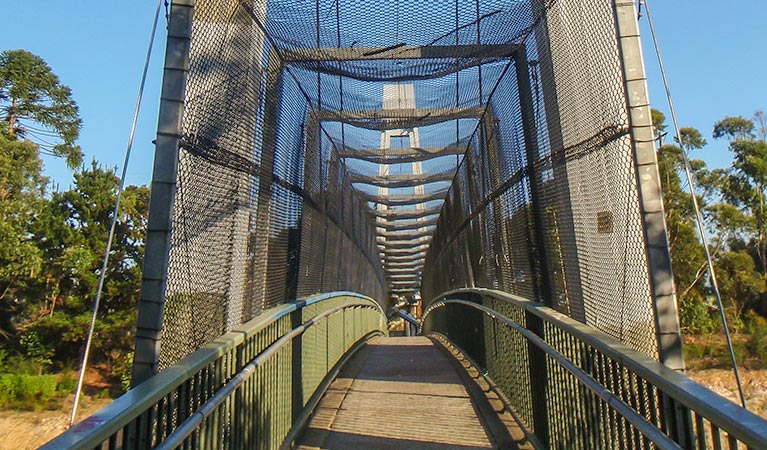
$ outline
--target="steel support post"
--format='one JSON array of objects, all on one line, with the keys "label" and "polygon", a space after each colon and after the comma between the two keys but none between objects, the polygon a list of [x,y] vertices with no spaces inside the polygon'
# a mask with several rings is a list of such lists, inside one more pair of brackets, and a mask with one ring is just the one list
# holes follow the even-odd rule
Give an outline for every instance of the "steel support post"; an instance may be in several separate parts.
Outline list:
[{"label": "steel support post", "polygon": [[525,152],[531,199],[530,211],[532,215],[532,227],[529,231],[531,244],[535,246],[535,251],[531,253],[531,268],[538,279],[533,284],[536,294],[536,300],[550,306],[553,302],[551,291],[552,285],[550,279],[545,241],[542,233],[546,230],[545,224],[539,206],[541,202],[538,188],[541,175],[537,164],[538,154],[537,132],[535,122],[531,87],[529,77],[529,68],[525,49],[522,47],[513,55],[523,128]]},{"label": "steel support post", "polygon": [[[508,262],[509,243],[510,239],[506,225],[506,210],[502,195],[496,195],[492,202],[493,208],[493,220],[496,231],[495,236],[496,256],[492,264],[495,264],[496,280],[501,289],[509,291],[510,285],[510,270]],[[490,180],[490,191],[493,192],[500,187],[503,182],[501,174],[501,168],[499,132],[495,115],[492,106],[489,106],[481,125],[483,132],[485,145],[487,150]]]},{"label": "steel support post", "polygon": [[263,135],[261,147],[260,170],[258,181],[257,206],[255,228],[255,235],[251,242],[250,256],[253,260],[251,278],[252,276],[251,290],[249,294],[251,308],[260,310],[267,304],[267,282],[272,193],[274,157],[276,149],[277,132],[280,104],[280,94],[283,65],[273,48],[272,48],[267,57]]},{"label": "steel support post", "polygon": [[164,308],[171,238],[171,229],[177,178],[179,142],[181,137],[186,81],[189,69],[189,58],[194,7],[194,0],[173,0],[171,7],[156,144],[153,171],[141,289],[137,307],[138,313],[133,370],[131,384],[135,386],[157,373],[164,313]]},{"label": "steel support post", "polygon": [[[565,157],[565,150],[557,88],[557,74],[552,58],[547,3],[543,0],[533,0],[532,8],[536,17],[540,15],[541,21],[534,34],[538,58],[537,62],[529,61],[530,64],[537,64],[545,117],[555,190],[553,205],[557,214],[556,224],[552,224],[559,236],[573,236],[560,242],[562,256],[558,255],[558,260],[565,256],[568,261],[558,261],[562,272],[563,292],[570,316],[581,322],[586,323],[586,314],[581,282],[580,264],[574,222],[568,170]],[[551,283],[550,288],[554,289],[555,285]]]},{"label": "steel support post", "polygon": [[[549,448],[550,438],[549,432],[550,430],[548,404],[549,387],[554,381],[549,378],[546,353],[530,341],[527,341],[531,397],[534,433],[544,448]],[[526,310],[525,314],[526,328],[545,340],[544,323],[543,319]]]},{"label": "steel support post", "polygon": [[[550,305],[553,301],[551,297],[551,289],[545,243],[542,233],[545,229],[539,206],[541,202],[537,186],[541,176],[536,163],[538,152],[531,88],[529,78],[529,68],[525,50],[522,46],[513,56],[522,118],[528,176],[530,182],[531,208],[533,227],[530,231],[532,244],[536,251],[531,253],[532,265],[531,269],[537,274],[538,280],[533,284],[538,300]],[[538,348],[528,341],[528,357],[531,382],[530,386],[533,411],[533,426],[536,435],[546,449],[549,445],[549,432],[547,396],[549,380],[547,372],[546,355]],[[543,321],[534,314],[526,313],[526,327],[544,339]]]},{"label": "steel support post", "polygon": [[684,371],[684,365],[681,336],[665,219],[649,101],[636,13],[636,0],[614,0],[615,22],[628,111],[631,141],[634,153],[634,161],[650,281],[651,294],[653,302],[659,358],[662,363],[675,370]]}]

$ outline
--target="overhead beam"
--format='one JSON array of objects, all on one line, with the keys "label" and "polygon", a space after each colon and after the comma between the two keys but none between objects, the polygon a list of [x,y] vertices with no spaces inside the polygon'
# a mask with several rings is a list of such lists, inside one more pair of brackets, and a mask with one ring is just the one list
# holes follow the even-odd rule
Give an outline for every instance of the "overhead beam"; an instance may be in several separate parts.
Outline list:
[{"label": "overhead beam", "polygon": [[457,119],[480,118],[484,108],[477,106],[471,107],[423,108],[351,110],[329,110],[325,109],[309,112],[312,121],[327,122],[341,122],[355,126],[375,130],[405,129],[435,124]]},{"label": "overhead beam", "polygon": [[455,119],[458,118],[480,118],[485,108],[477,106],[471,107],[422,108],[380,109],[348,110],[334,110],[324,109],[317,111],[313,111],[309,114],[314,114],[316,119],[320,121],[331,121],[340,122],[350,120],[354,121],[363,120],[409,119],[419,119],[431,117]]},{"label": "overhead beam", "polygon": [[384,164],[394,164],[423,161],[439,157],[446,156],[463,155],[466,150],[466,145],[452,145],[444,147],[431,147],[423,148],[417,147],[385,149],[356,149],[348,147],[340,147],[337,153],[342,158],[359,159],[373,163]]},{"label": "overhead beam", "polygon": [[420,270],[422,268],[420,266],[416,269]]},{"label": "overhead beam", "polygon": [[413,270],[420,269],[423,265],[423,260],[416,260],[412,262],[390,262],[384,264],[385,270],[400,269],[406,269]]},{"label": "overhead beam", "polygon": [[[430,219],[419,220],[397,221],[380,221],[376,222],[376,227],[391,231],[414,230],[435,225],[437,222],[437,218],[428,218]],[[431,235],[433,230],[428,230],[425,235]],[[386,233],[378,235],[387,236]]]},{"label": "overhead beam", "polygon": [[355,173],[351,173],[349,179],[351,183],[358,183],[369,184],[377,186],[390,188],[411,187],[438,182],[451,181],[455,175],[455,171],[447,172],[427,174],[419,174],[371,175],[366,175]]},{"label": "overhead beam", "polygon": [[413,240],[395,241],[377,240],[377,244],[379,247],[390,248],[411,248],[422,245],[428,245],[430,242],[430,238],[418,238],[420,239]]},{"label": "overhead beam", "polygon": [[336,61],[383,60],[400,59],[455,59],[464,58],[468,55],[472,58],[489,58],[494,59],[510,57],[519,46],[518,44],[503,44],[445,45],[410,46],[401,44],[385,47],[365,47],[351,48],[347,47],[339,48],[334,47],[314,48],[286,48],[280,49],[280,53],[285,63]]},{"label": "overhead beam", "polygon": [[409,268],[390,268],[386,270],[387,273],[392,274],[398,274],[402,273],[411,274],[415,273],[415,271]]},{"label": "overhead beam", "polygon": [[390,287],[391,286],[397,286],[401,287],[406,286],[412,286],[417,287],[421,284],[419,280],[389,280]]},{"label": "overhead beam", "polygon": [[430,239],[433,233],[433,229],[427,229],[422,231],[387,231],[378,233],[378,237],[388,240],[409,240],[422,238],[426,237]]},{"label": "overhead beam", "polygon": [[416,247],[410,248],[391,248],[379,249],[380,252],[388,256],[405,255],[411,255],[421,253],[428,249],[428,245],[421,245]]},{"label": "overhead beam", "polygon": [[425,257],[425,252],[420,252],[415,254],[409,255],[384,255],[383,261],[385,266],[389,263],[423,261]]},{"label": "overhead beam", "polygon": [[386,195],[385,196],[370,194],[357,190],[358,196],[367,201],[388,206],[400,206],[413,205],[432,201],[443,200],[447,194],[448,190],[447,188],[443,188],[431,193],[417,194]]},{"label": "overhead beam", "polygon": [[409,280],[414,280],[419,279],[420,275],[419,273],[390,273],[386,275],[390,278],[388,279]]},{"label": "overhead beam", "polygon": [[368,210],[369,214],[382,218],[391,220],[406,219],[413,219],[420,218],[432,215],[436,215],[440,213],[442,207],[433,207],[435,208],[421,209],[414,208],[404,209]]},{"label": "overhead beam", "polygon": [[388,284],[392,287],[415,286],[421,285],[420,284],[420,279],[390,279]]},{"label": "overhead beam", "polygon": [[405,289],[409,288],[414,289],[420,288],[420,283],[411,281],[400,282],[393,281],[389,283],[392,288],[398,287],[397,288]]}]

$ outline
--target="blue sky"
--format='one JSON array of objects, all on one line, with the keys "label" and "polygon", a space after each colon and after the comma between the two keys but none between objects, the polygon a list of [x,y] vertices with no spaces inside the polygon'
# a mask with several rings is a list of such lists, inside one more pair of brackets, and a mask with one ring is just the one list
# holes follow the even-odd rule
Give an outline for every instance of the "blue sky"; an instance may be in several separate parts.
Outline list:
[{"label": "blue sky", "polygon": [[[23,0],[5,6],[6,17],[0,30],[0,50],[22,48],[44,57],[65,84],[70,86],[79,105],[84,123],[80,141],[88,162],[92,157],[108,166],[121,166],[126,145],[156,0],[106,1],[73,0],[66,2],[51,0]],[[709,138],[713,123],[725,115],[751,116],[756,109],[767,109],[767,47],[764,32],[767,21],[767,3],[763,0],[741,0],[726,2],[711,0],[652,0],[650,3],[681,125],[698,127],[709,140],[709,145],[692,156],[704,159],[716,167],[728,166],[731,158],[724,143]],[[158,32],[127,179],[128,184],[147,183],[151,176],[151,163],[158,105],[165,31],[162,25]],[[645,18],[641,23],[651,100],[655,108],[669,112]],[[71,172],[57,158],[45,158],[45,172],[64,189],[71,184]]]}]

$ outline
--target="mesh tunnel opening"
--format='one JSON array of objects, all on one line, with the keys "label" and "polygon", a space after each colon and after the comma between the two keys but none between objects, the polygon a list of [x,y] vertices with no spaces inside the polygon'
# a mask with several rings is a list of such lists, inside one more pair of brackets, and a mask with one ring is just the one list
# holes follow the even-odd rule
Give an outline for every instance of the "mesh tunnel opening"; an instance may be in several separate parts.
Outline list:
[{"label": "mesh tunnel opening", "polygon": [[159,365],[165,367],[267,308],[316,293],[346,290],[363,293],[384,303],[392,296],[418,292],[426,299],[459,287],[488,287],[537,300],[604,331],[648,355],[658,358],[657,328],[627,95],[613,4],[588,0],[433,0],[428,2],[331,0],[197,0],[194,7],[186,80]]}]

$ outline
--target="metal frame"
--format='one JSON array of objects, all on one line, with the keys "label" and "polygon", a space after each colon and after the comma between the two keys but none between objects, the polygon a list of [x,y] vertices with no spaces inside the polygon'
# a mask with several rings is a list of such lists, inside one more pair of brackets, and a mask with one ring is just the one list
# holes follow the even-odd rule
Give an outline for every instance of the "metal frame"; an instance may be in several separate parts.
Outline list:
[{"label": "metal frame", "polygon": [[[482,111],[481,107],[457,107],[453,108],[421,108],[397,109],[349,110],[314,110],[309,113],[317,122],[341,122],[375,130],[406,129],[458,119],[479,117]],[[378,122],[378,125],[367,123],[371,121]]]},{"label": "metal frame", "polygon": [[414,205],[431,201],[440,201],[444,199],[448,191],[447,189],[441,189],[432,193],[424,194],[397,194],[384,196],[369,194],[359,191],[358,194],[363,200],[375,203],[379,203],[388,206],[397,206]]},{"label": "metal frame", "polygon": [[[534,13],[541,16],[541,26],[535,30],[536,49],[538,56],[538,66],[541,79],[555,81],[551,83],[541,83],[544,108],[550,150],[551,166],[553,176],[561,186],[568,186],[557,197],[556,207],[560,218],[558,226],[565,228],[565,235],[576,237],[574,225],[569,178],[562,128],[559,111],[558,89],[556,85],[556,69],[553,65],[552,60],[547,8],[547,2],[543,0],[531,0]],[[581,285],[580,260],[576,242],[575,238],[562,242],[564,252],[579,264],[568,265],[564,275],[567,286],[568,309],[571,316],[582,322],[586,323],[586,313]],[[548,282],[549,293],[555,288],[554,281],[549,277]],[[548,302],[553,303],[554,299],[549,297]]]},{"label": "metal frame", "polygon": [[472,54],[476,59],[499,58],[508,57],[519,46],[515,44],[501,44],[497,45],[487,44],[471,45],[459,45],[441,46],[437,45],[419,46],[396,45],[389,47],[375,47],[345,48],[331,47],[319,48],[281,49],[285,63],[298,63],[330,61],[386,60],[393,59],[454,59],[457,51],[463,54]]},{"label": "metal frame", "polygon": [[636,0],[613,0],[619,51],[622,64],[630,129],[643,230],[647,251],[647,260],[656,326],[659,360],[674,370],[685,371],[676,296],[665,219],[649,101],[636,13]]},{"label": "metal frame", "polygon": [[438,301],[431,306],[425,313],[425,317],[437,308],[453,304],[464,305],[479,310],[520,334],[528,341],[571,373],[586,387],[610,405],[612,409],[625,418],[633,425],[639,429],[642,434],[662,449],[674,450],[679,448],[674,441],[653,426],[629,406],[624,403],[615,395],[596,381],[587,373],[582,370],[575,364],[549,345],[535,333],[523,327],[507,317],[490,308],[469,301],[457,299],[447,299]]},{"label": "metal frame", "polygon": [[432,147],[422,148],[418,147],[398,148],[388,148],[383,151],[380,149],[356,149],[340,146],[337,151],[339,157],[347,159],[358,159],[383,164],[402,163],[420,161],[446,156],[463,155],[466,149],[466,145],[452,145],[444,147]]},{"label": "metal frame", "polygon": [[135,386],[155,374],[158,366],[170,250],[173,209],[177,181],[179,145],[181,137],[186,79],[188,74],[194,0],[173,0],[171,6],[160,107],[154,162],[141,289],[137,307],[138,311],[134,359],[131,383]]}]

